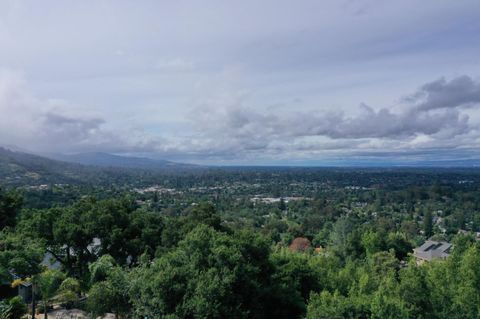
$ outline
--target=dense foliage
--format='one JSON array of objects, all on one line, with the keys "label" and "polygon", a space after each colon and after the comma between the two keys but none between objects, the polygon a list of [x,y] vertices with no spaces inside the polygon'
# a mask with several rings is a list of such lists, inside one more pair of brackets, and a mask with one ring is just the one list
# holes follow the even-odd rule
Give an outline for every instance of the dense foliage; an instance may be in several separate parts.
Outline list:
[{"label": "dense foliage", "polygon": [[[122,318],[443,318],[480,318],[480,243],[475,237],[480,228],[480,173],[475,170],[422,170],[270,169],[219,170],[171,175],[158,175],[154,183],[136,181],[120,186],[74,184],[64,185],[49,184],[45,187],[24,187],[0,191],[0,275],[3,282],[11,282],[13,273],[18,282],[29,282],[34,285],[43,309],[55,303],[82,308],[95,316],[111,312]],[[449,258],[418,265],[411,255],[412,249],[429,238],[450,241],[455,247]],[[12,311],[23,313],[16,298],[2,301],[0,310],[8,318],[16,318]]]}]

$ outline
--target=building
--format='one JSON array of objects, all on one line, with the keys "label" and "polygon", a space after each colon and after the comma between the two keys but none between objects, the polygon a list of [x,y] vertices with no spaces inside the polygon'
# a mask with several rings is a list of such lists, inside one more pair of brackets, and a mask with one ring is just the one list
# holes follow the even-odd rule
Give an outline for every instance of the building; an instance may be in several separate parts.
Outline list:
[{"label": "building", "polygon": [[452,244],[446,242],[442,242],[427,240],[424,244],[419,247],[413,249],[413,255],[416,259],[418,264],[422,264],[422,263],[431,261],[435,259],[446,259],[450,254],[452,248]]},{"label": "building", "polygon": [[18,296],[20,296],[25,303],[30,303],[32,300],[32,283],[30,282],[22,282],[18,287]]},{"label": "building", "polygon": [[12,287],[12,281],[22,279],[15,274],[11,274],[11,280],[5,280],[0,283],[0,300],[4,299],[8,299],[16,296],[20,296],[25,303],[29,303],[31,300],[31,296],[32,286],[31,282],[22,281],[14,287]]},{"label": "building", "polygon": [[[32,283],[28,281],[22,281],[14,287],[11,286],[11,280],[7,280],[0,283],[0,299],[5,299],[10,298],[19,295],[25,303],[30,303],[32,298]],[[44,258],[41,264],[47,268],[53,270],[57,270],[61,268],[61,264],[54,257],[49,251],[44,254]],[[14,273],[10,273],[12,281],[17,280],[23,279]]]}]

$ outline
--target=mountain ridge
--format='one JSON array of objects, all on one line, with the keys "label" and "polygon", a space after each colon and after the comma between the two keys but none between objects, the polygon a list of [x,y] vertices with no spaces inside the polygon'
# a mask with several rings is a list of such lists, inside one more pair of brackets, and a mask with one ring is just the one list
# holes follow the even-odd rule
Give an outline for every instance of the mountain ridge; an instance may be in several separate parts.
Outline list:
[{"label": "mountain ridge", "polygon": [[85,152],[87,153],[65,154],[43,154],[43,156],[51,159],[64,161],[65,162],[80,164],[85,165],[103,167],[111,167],[128,168],[152,170],[177,169],[185,169],[199,167],[198,165],[182,163],[159,159],[153,159],[146,157],[142,157],[118,155],[104,152]]},{"label": "mountain ridge", "polygon": [[151,173],[178,173],[190,171],[196,171],[196,166],[180,165],[166,164],[163,168],[149,169],[145,167],[109,166],[88,165],[56,159],[54,159],[39,155],[0,146],[0,185],[13,186],[30,186],[50,184],[117,184],[132,183],[149,180],[154,180],[157,175]]}]

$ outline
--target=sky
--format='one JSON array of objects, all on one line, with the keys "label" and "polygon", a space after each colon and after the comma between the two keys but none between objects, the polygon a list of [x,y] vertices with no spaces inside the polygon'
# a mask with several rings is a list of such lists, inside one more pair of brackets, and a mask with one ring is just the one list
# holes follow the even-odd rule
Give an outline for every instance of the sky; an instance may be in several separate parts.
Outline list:
[{"label": "sky", "polygon": [[388,163],[480,159],[480,2],[476,0],[402,0],[282,0],[126,1],[118,0],[52,1],[0,0],[0,145],[12,145],[37,153],[108,152],[203,164],[228,165],[315,165],[362,162]]}]

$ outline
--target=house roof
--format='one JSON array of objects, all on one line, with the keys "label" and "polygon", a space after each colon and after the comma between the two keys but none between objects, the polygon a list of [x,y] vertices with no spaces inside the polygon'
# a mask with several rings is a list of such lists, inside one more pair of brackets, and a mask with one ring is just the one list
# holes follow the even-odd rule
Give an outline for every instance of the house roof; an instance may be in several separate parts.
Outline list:
[{"label": "house roof", "polygon": [[449,256],[452,244],[445,242],[441,242],[428,240],[422,245],[414,249],[414,255],[415,257],[429,261],[436,258],[443,259],[447,258]]},{"label": "house roof", "polygon": [[44,256],[43,260],[41,264],[45,266],[49,269],[56,270],[61,268],[61,265],[59,261],[55,259],[52,253],[48,252],[47,251],[44,255]]}]

